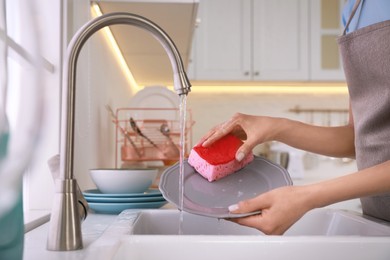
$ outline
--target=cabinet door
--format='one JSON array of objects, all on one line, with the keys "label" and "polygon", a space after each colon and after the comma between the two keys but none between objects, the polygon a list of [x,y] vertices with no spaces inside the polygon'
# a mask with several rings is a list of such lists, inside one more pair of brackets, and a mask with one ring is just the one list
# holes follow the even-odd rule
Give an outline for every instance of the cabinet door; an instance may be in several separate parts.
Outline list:
[{"label": "cabinet door", "polygon": [[346,0],[311,0],[310,7],[312,15],[311,20],[311,80],[345,80],[345,78],[339,53],[336,39],[342,32],[341,16],[342,10]]},{"label": "cabinet door", "polygon": [[208,0],[199,2],[199,12],[200,22],[196,34],[196,39],[193,52],[194,66],[190,69],[195,80],[246,80],[250,79],[250,46],[250,0]]},{"label": "cabinet door", "polygon": [[253,7],[253,80],[307,80],[309,76],[308,37],[309,28],[308,21],[308,0],[253,0]]}]

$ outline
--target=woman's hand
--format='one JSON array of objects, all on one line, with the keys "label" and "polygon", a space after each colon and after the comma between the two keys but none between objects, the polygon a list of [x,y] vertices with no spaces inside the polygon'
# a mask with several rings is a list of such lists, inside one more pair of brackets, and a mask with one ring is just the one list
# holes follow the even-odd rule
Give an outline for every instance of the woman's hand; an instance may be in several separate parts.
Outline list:
[{"label": "woman's hand", "polygon": [[228,220],[249,227],[255,228],[268,235],[281,235],[306,213],[311,209],[309,201],[310,192],[308,192],[306,186],[287,186],[275,189],[251,199],[243,201],[235,205],[230,206],[229,209],[232,213],[245,213],[257,211],[261,210],[261,214],[240,218],[233,218]]},{"label": "woman's hand", "polygon": [[239,148],[236,154],[236,160],[241,161],[248,153],[252,152],[252,149],[257,145],[262,143],[266,141],[272,140],[272,135],[278,127],[276,123],[277,119],[268,117],[248,115],[237,113],[229,120],[213,128],[201,139],[199,143],[202,143],[202,146],[207,147],[217,140],[226,135],[230,133],[236,136],[242,140],[246,140],[244,144]]},{"label": "woman's hand", "polygon": [[354,157],[354,130],[353,125],[349,124],[344,126],[334,127],[325,127],[306,124],[298,121],[288,119],[260,116],[256,116],[237,113],[229,120],[211,129],[199,142],[202,146],[207,147],[225,135],[230,133],[236,136],[242,140],[246,140],[236,153],[236,159],[239,161],[245,157],[257,145],[269,141],[278,141],[299,149],[323,155],[334,157]]}]

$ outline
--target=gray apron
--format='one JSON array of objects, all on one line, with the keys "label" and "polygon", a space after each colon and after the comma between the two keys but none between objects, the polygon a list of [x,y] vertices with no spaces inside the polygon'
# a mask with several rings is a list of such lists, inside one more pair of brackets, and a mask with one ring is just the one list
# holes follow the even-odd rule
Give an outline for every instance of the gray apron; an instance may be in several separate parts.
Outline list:
[{"label": "gray apron", "polygon": [[[338,38],[339,47],[343,62],[344,69],[349,91],[352,113],[354,121],[355,137],[356,160],[358,169],[361,170],[381,163],[390,160],[390,20],[388,20],[359,29],[346,35],[346,31]],[[390,221],[390,193],[381,195],[361,198],[363,213],[370,216]],[[357,0],[346,27],[347,28],[360,3],[364,6],[364,1]]]}]

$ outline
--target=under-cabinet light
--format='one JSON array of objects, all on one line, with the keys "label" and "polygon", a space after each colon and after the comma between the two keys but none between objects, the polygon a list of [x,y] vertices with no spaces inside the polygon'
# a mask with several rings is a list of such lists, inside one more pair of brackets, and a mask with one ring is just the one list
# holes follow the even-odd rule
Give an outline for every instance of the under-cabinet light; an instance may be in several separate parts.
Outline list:
[{"label": "under-cabinet light", "polygon": [[[104,37],[106,40],[118,63],[128,82],[130,86],[130,88],[133,92],[134,93],[138,92],[141,88],[138,85],[134,78],[132,73],[131,72],[115,39],[109,27],[104,27],[106,28],[102,28],[102,29],[104,33]],[[95,18],[102,15],[101,9],[97,3],[92,3],[91,8],[91,13],[93,18]]]},{"label": "under-cabinet light", "polygon": [[[247,93],[274,94],[343,94],[348,95],[348,89],[345,83],[302,83],[280,84],[257,84],[249,83],[235,84],[233,85],[228,83],[224,84],[217,85],[213,84],[198,84],[194,82],[191,88],[191,92],[196,93],[203,93],[207,94],[218,93],[222,93],[231,94],[238,93],[242,94]],[[172,85],[168,88],[173,89]]]}]

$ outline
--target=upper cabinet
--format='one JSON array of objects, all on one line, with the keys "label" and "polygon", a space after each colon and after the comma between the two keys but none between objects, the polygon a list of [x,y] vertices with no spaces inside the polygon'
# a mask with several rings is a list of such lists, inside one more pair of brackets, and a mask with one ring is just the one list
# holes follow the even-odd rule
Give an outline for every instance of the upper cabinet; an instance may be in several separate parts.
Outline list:
[{"label": "upper cabinet", "polygon": [[[343,80],[343,75],[338,56],[336,38],[340,31],[340,12],[343,0],[209,0],[200,2],[198,16],[199,24],[195,32],[195,38],[189,70],[190,78],[194,80],[249,81],[297,81],[320,80]],[[329,28],[330,24],[338,24],[333,27]]]},{"label": "upper cabinet", "polygon": [[250,79],[251,75],[251,58],[252,54],[251,47],[252,32],[251,17],[251,1],[223,0],[207,0],[199,2],[198,15],[198,25],[195,31],[195,41],[193,44],[192,61],[189,71],[194,74],[189,76],[198,80],[239,80]]},{"label": "upper cabinet", "polygon": [[343,25],[341,23],[341,13],[346,0],[310,0],[311,26],[310,36],[311,44],[310,67],[311,71],[310,75],[312,80],[343,80],[345,79],[336,39],[339,37],[343,29]]},{"label": "upper cabinet", "polygon": [[253,42],[252,79],[257,80],[300,80],[308,77],[309,68],[308,65],[308,20],[308,0],[254,0],[250,3],[254,6],[251,8],[253,28]]}]

